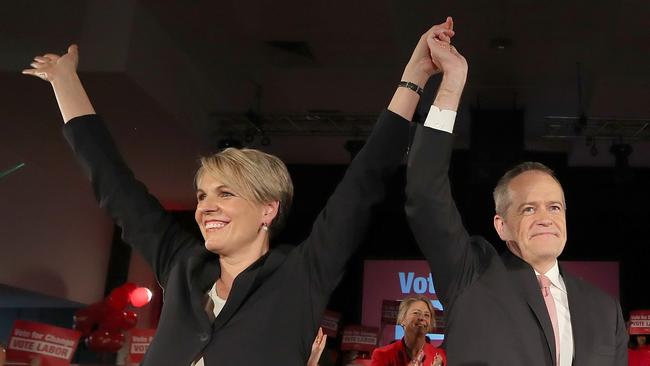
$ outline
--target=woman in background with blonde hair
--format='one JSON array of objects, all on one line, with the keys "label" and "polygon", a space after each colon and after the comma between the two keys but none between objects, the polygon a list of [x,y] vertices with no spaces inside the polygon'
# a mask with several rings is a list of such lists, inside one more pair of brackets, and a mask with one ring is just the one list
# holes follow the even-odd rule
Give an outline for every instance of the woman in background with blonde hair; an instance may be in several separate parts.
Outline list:
[{"label": "woman in background with blonde hair", "polygon": [[441,366],[446,365],[446,356],[444,350],[436,348],[427,341],[426,335],[436,327],[434,312],[430,299],[424,296],[416,296],[403,299],[400,305],[397,318],[397,325],[404,327],[404,337],[400,340],[388,345],[375,349],[372,355],[371,366]]}]

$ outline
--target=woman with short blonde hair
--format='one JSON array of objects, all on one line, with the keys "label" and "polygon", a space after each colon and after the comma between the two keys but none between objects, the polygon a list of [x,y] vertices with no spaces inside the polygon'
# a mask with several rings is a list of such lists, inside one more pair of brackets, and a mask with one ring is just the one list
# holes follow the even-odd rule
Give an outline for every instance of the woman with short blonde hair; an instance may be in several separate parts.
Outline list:
[{"label": "woman with short blonde hair", "polygon": [[254,149],[247,149],[227,148],[217,153],[200,159],[200,166],[195,175],[194,184],[197,190],[202,177],[207,174],[219,179],[224,183],[240,192],[247,199],[253,202],[261,203],[275,201],[279,201],[278,214],[269,225],[271,235],[280,231],[284,227],[293,198],[293,184],[285,164],[276,156]]},{"label": "woman with short blonde hair", "polygon": [[403,299],[400,303],[397,316],[397,325],[401,326],[405,328],[404,324],[406,320],[408,311],[413,303],[418,302],[422,302],[426,307],[429,315],[431,313],[430,322],[430,326],[427,332],[431,332],[432,330],[436,328],[435,311],[433,307],[429,298],[425,296],[420,295],[418,296],[414,296]]}]

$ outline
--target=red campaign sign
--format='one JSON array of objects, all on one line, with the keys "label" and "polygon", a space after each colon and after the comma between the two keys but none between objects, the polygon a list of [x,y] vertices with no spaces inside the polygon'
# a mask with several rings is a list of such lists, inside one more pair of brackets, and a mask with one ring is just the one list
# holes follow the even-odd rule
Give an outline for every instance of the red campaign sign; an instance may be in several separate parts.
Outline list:
[{"label": "red campaign sign", "polygon": [[341,346],[341,350],[346,351],[351,350],[367,352],[372,352],[377,344],[379,329],[375,327],[368,327],[356,325],[352,325],[344,328],[343,333]]},{"label": "red campaign sign", "polygon": [[156,329],[133,329],[130,331],[129,342],[129,365],[138,364],[142,361],[147,350],[155,335]]},{"label": "red campaign sign", "polygon": [[81,333],[74,330],[57,327],[46,324],[28,321],[16,320],[8,342],[7,353],[7,361],[28,363],[35,358],[40,358],[40,366],[68,366],[77,348]]},{"label": "red campaign sign", "polygon": [[336,338],[341,317],[342,314],[328,310],[326,310],[321,321],[321,326],[325,334],[330,338]]},{"label": "red campaign sign", "polygon": [[631,335],[635,335],[650,334],[650,310],[636,310],[630,312],[629,325],[629,332]]},{"label": "red campaign sign", "polygon": [[393,325],[397,323],[397,318],[401,301],[392,300],[388,300],[384,299],[382,302],[382,312],[381,321],[382,325],[387,324]]},{"label": "red campaign sign", "polygon": [[434,309],[434,316],[436,324],[435,328],[433,329],[432,333],[440,334],[444,334],[444,332],[446,327],[446,323],[443,311],[438,309]]}]

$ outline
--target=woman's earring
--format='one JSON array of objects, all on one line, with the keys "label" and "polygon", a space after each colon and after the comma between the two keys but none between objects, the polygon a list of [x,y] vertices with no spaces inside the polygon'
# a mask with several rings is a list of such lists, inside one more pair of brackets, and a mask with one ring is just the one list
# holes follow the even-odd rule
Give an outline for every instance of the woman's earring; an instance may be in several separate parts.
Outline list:
[{"label": "woman's earring", "polygon": [[263,223],[261,228],[263,229],[261,230],[267,231],[269,230],[268,225],[265,223]]}]

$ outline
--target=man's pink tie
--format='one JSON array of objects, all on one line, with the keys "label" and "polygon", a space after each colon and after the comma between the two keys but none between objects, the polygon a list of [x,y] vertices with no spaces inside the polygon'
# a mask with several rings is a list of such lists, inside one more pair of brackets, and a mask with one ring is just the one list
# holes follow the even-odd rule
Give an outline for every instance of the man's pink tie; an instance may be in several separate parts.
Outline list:
[{"label": "man's pink tie", "polygon": [[555,340],[556,354],[556,365],[560,365],[560,349],[559,330],[557,313],[554,299],[552,295],[550,290],[551,282],[549,278],[544,275],[538,275],[537,277],[551,321]]}]

